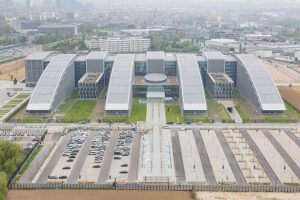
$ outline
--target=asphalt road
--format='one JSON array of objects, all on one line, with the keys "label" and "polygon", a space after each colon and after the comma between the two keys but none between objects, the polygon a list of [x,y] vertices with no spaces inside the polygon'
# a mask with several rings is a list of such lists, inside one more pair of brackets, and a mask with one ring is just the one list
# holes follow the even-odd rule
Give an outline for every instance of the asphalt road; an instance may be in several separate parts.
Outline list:
[{"label": "asphalt road", "polygon": [[300,181],[300,169],[293,159],[290,156],[280,144],[269,131],[264,130],[263,133],[268,139],[278,152],[284,160],[286,162],[297,177]]},{"label": "asphalt road", "polygon": [[53,141],[46,141],[43,145],[43,146],[39,153],[32,162],[24,173],[23,175],[18,182],[19,183],[30,183],[35,174],[36,174],[44,159],[47,155],[51,149],[53,147],[54,143]]},{"label": "asphalt road", "polygon": [[78,182],[77,181],[79,177],[81,170],[84,164],[88,154],[90,148],[92,144],[92,142],[95,137],[95,132],[93,131],[94,132],[89,132],[81,150],[80,149],[80,153],[78,155],[78,159],[77,157],[75,164],[74,162],[74,167],[73,167],[67,180],[67,184],[68,183],[74,184]]},{"label": "asphalt road", "polygon": [[120,133],[116,131],[112,131],[111,134],[110,139],[105,152],[103,162],[99,175],[97,182],[98,184],[105,183],[109,175],[111,164],[114,156],[114,152],[116,144],[117,144],[117,139],[119,134]]},{"label": "asphalt road", "polygon": [[281,185],[281,182],[277,175],[276,175],[274,171],[256,144],[253,139],[249,136],[248,132],[244,129],[239,129],[240,132],[248,144],[254,155],[257,159],[262,167],[264,171],[267,175],[272,185]]},{"label": "asphalt road", "polygon": [[137,182],[138,180],[138,172],[139,154],[141,138],[141,135],[138,133],[137,132],[134,136],[132,144],[132,146],[130,158],[129,168],[128,177],[128,182]]},{"label": "asphalt road", "polygon": [[215,129],[214,131],[221,145],[227,160],[229,164],[234,176],[236,180],[237,184],[242,185],[246,185],[247,183],[247,182],[244,176],[232,151],[225,137],[221,131],[220,129]]},{"label": "asphalt road", "polygon": [[55,167],[58,161],[62,155],[65,149],[67,144],[70,139],[73,132],[71,132],[65,136],[62,141],[59,145],[56,150],[53,154],[54,155],[50,155],[51,157],[51,158],[47,164],[47,165],[43,171],[42,172],[40,176],[37,180],[36,183],[46,183],[48,179],[48,177],[51,173]]},{"label": "asphalt road", "polygon": [[284,132],[288,135],[288,137],[296,143],[299,148],[300,146],[300,139],[294,134],[289,130],[285,130]]},{"label": "asphalt road", "polygon": [[179,138],[178,131],[177,129],[172,129],[171,132],[172,145],[174,162],[175,166],[175,170],[176,180],[177,184],[186,184],[186,180],[184,166],[181,149]]},{"label": "asphalt road", "polygon": [[212,168],[211,163],[209,159],[203,139],[199,130],[195,129],[193,129],[193,133],[196,143],[198,151],[203,169],[207,184],[210,185],[216,185],[217,183],[214,173]]}]

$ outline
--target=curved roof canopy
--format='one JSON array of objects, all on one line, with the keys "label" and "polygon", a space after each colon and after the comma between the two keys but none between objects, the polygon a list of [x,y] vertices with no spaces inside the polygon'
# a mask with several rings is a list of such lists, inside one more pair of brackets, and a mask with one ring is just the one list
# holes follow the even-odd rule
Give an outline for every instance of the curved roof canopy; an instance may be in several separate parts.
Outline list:
[{"label": "curved roof canopy", "polygon": [[267,71],[264,65],[256,56],[249,54],[237,54],[236,57],[240,62],[247,72],[253,85],[262,110],[265,111],[281,111],[285,110],[285,106],[283,101],[277,88],[271,77]]},{"label": "curved roof canopy", "polygon": [[30,100],[27,107],[27,110],[32,111],[49,111],[51,110],[53,105],[52,105],[55,98],[57,88],[59,87],[62,81],[62,77],[67,68],[71,66],[71,64],[77,55],[75,54],[60,54],[56,56],[55,56],[48,65],[47,67],[42,74],[34,90]]},{"label": "curved roof canopy", "polygon": [[129,110],[130,108],[131,90],[132,86],[131,85],[133,77],[134,61],[134,54],[118,54],[115,59],[113,66],[112,72],[111,74],[109,86],[107,94],[106,106],[105,109],[108,110]]},{"label": "curved roof canopy", "polygon": [[179,75],[180,82],[181,86],[180,88],[182,96],[183,108],[183,110],[195,110],[206,111],[207,109],[206,101],[205,96],[202,80],[200,72],[196,58],[193,54],[177,54],[177,60]]}]

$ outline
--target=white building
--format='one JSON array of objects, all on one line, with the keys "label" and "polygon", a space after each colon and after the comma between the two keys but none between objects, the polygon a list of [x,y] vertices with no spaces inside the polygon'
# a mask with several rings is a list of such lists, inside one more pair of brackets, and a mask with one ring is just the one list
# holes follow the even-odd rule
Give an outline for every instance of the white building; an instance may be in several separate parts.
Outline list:
[{"label": "white building", "polygon": [[240,42],[237,41],[232,39],[210,39],[212,40],[207,40],[205,43],[205,45],[208,50],[220,51],[224,53],[232,52],[233,53],[239,53],[240,46]]},{"label": "white building", "polygon": [[255,55],[260,58],[272,58],[273,54],[272,55],[272,50],[271,50],[265,49],[267,50],[257,50],[255,51]]},{"label": "white building", "polygon": [[94,49],[98,50],[111,52],[116,53],[126,53],[130,52],[134,53],[141,52],[146,52],[150,47],[150,39],[138,37],[132,37],[128,38],[112,38],[102,39],[96,40],[98,39],[92,39],[90,43],[90,49]]}]

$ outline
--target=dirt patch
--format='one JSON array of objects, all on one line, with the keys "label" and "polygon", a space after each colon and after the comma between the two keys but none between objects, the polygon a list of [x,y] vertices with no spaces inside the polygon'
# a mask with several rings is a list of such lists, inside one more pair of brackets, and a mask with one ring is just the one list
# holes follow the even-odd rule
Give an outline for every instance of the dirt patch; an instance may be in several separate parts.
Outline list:
[{"label": "dirt patch", "polygon": [[18,60],[11,62],[0,65],[0,80],[8,80],[6,81],[13,80],[15,77],[17,80],[21,80],[25,78],[25,63],[24,59],[19,59],[21,60]]},{"label": "dirt patch", "polygon": [[296,83],[300,83],[300,80],[298,80],[279,70],[278,68],[271,65],[266,64],[266,67],[275,83],[280,84],[285,84]]},{"label": "dirt patch", "polygon": [[246,192],[248,193],[242,192],[233,192],[235,193],[229,192],[197,192],[196,195],[198,200],[242,200],[291,200],[296,200],[300,199],[300,194],[298,193],[260,193]]},{"label": "dirt patch", "polygon": [[188,192],[166,191],[141,191],[107,190],[13,190],[8,192],[7,200],[55,200],[99,200],[97,199],[106,200],[161,200],[159,199],[166,200],[191,200],[190,193]]},{"label": "dirt patch", "polygon": [[300,87],[279,87],[279,89],[280,93],[284,100],[285,100],[290,104],[296,109],[299,111],[300,111]]}]

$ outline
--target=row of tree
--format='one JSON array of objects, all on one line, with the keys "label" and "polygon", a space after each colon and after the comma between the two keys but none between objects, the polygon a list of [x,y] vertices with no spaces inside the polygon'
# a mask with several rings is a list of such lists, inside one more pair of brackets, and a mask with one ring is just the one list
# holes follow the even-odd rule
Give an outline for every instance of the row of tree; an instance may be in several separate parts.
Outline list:
[{"label": "row of tree", "polygon": [[0,200],[4,200],[8,190],[7,187],[8,177],[10,177],[16,170],[18,166],[22,161],[24,157],[19,145],[15,143],[13,143],[9,141],[0,141]]}]

